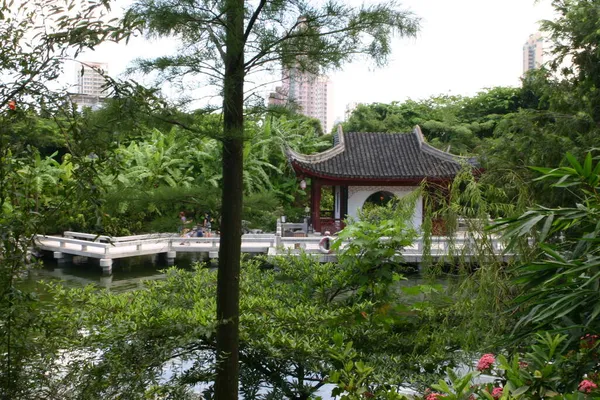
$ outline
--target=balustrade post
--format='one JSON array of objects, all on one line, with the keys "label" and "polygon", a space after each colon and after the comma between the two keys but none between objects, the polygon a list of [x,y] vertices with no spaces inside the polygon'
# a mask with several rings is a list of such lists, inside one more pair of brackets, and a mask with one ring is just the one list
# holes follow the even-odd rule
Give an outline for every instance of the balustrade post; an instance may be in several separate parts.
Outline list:
[{"label": "balustrade post", "polygon": [[278,217],[277,221],[277,225],[274,243],[274,247],[277,248],[281,246],[282,244],[282,225],[280,220]]}]

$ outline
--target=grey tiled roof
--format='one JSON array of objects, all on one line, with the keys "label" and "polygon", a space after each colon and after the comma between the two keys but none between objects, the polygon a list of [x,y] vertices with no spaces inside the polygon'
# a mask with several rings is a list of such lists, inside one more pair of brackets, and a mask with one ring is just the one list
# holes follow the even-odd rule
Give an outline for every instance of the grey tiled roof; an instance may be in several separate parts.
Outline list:
[{"label": "grey tiled roof", "polygon": [[312,173],[320,177],[384,180],[419,179],[428,178],[452,178],[462,169],[457,157],[434,148],[425,142],[419,128],[417,126],[412,133],[367,133],[353,132],[345,133],[338,131],[339,142],[331,149],[322,153],[308,156],[298,154],[290,150],[288,155],[292,164],[297,171],[301,170],[308,174]]}]

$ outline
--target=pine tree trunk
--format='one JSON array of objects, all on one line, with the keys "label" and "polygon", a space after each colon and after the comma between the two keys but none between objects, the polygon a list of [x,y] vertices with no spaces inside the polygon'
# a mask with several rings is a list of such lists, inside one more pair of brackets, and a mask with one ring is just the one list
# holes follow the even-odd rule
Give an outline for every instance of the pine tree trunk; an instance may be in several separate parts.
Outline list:
[{"label": "pine tree trunk", "polygon": [[215,382],[215,396],[217,400],[233,400],[238,398],[239,358],[238,352],[239,344],[239,277],[240,273],[242,201],[243,195],[243,139],[244,131],[243,104],[244,94],[243,90],[244,78],[244,0],[225,0],[227,25],[224,88],[224,105],[223,109],[224,125],[223,152],[223,181],[221,229],[217,291],[217,319],[218,323],[216,340],[217,356],[217,374]]}]

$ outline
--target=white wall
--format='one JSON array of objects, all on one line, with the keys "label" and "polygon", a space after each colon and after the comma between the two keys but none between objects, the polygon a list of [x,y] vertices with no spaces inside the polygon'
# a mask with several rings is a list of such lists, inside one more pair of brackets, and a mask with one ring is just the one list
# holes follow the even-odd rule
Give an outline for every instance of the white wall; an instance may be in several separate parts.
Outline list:
[{"label": "white wall", "polygon": [[[348,217],[357,218],[358,210],[360,210],[363,206],[368,197],[374,193],[381,191],[386,191],[392,193],[399,198],[403,197],[418,189],[418,187],[394,186],[348,186]],[[414,228],[418,230],[422,223],[423,210],[422,207],[422,198],[420,195],[416,202],[415,212],[412,219]]]}]

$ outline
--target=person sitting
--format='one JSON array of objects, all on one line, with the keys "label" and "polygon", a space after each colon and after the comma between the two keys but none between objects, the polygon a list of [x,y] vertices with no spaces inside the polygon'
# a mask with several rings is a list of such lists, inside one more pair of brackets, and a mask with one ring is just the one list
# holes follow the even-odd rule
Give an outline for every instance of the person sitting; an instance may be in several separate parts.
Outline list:
[{"label": "person sitting", "polygon": [[209,213],[205,213],[204,222],[203,220],[203,225],[205,229],[205,236],[207,237],[211,237],[211,231],[213,219],[211,218]]}]

